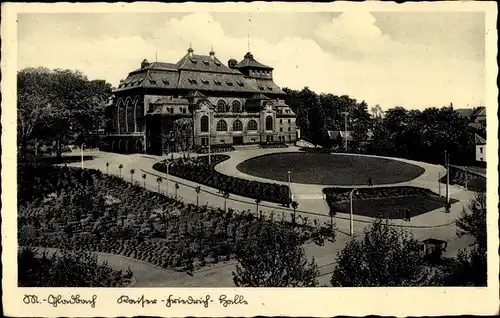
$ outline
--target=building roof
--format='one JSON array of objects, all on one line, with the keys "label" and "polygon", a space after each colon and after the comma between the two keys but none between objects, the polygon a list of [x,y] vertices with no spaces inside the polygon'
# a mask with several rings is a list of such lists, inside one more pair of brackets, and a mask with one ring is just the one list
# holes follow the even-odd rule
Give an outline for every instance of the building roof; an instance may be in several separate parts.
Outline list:
[{"label": "building roof", "polygon": [[[285,93],[274,83],[272,79],[259,79],[248,77],[238,70],[236,66],[231,69],[216,58],[215,53],[211,52],[210,55],[197,55],[192,53],[192,49],[190,49],[187,54],[180,59],[176,64],[160,62],[149,63],[146,59],[142,63],[140,69],[130,72],[127,78],[123,80],[115,91],[121,91],[140,87],[147,88],[181,89],[185,90],[212,91],[234,92],[257,93],[263,93],[273,95],[284,95]],[[241,68],[248,66],[259,68],[273,69],[254,60],[251,53],[247,53],[244,60],[237,64]]]},{"label": "building roof", "polygon": [[477,107],[472,114],[472,116],[476,116],[474,117],[481,116],[486,116],[486,108],[483,106],[479,106],[481,107]]},{"label": "building roof", "polygon": [[168,97],[162,97],[152,102],[152,104],[156,104],[173,105],[188,105],[189,103],[189,101],[187,99],[183,98],[175,98],[171,96],[166,96]]},{"label": "building roof", "polygon": [[486,143],[486,139],[482,137],[477,134],[474,134],[475,142],[476,145],[485,145]]},{"label": "building roof", "polygon": [[257,68],[271,70],[274,68],[265,65],[255,60],[254,57],[252,53],[249,52],[245,54],[244,59],[235,65],[234,68],[246,68],[248,67],[253,68]]},{"label": "building roof", "polygon": [[460,114],[461,116],[466,117],[470,117],[473,113],[473,109],[456,109],[456,112]]},{"label": "building roof", "polygon": [[347,131],[347,135],[345,131],[334,131],[328,130],[327,132],[328,136],[331,140],[335,140],[339,138],[344,139],[346,135],[348,141],[353,140],[353,132],[351,131]]}]

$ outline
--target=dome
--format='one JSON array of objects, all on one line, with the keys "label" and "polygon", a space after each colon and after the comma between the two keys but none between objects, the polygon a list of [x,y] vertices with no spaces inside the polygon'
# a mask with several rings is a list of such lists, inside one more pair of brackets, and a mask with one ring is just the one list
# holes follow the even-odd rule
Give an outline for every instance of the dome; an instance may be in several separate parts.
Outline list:
[{"label": "dome", "polygon": [[228,67],[231,68],[232,68],[238,63],[236,59],[230,59],[228,62]]}]

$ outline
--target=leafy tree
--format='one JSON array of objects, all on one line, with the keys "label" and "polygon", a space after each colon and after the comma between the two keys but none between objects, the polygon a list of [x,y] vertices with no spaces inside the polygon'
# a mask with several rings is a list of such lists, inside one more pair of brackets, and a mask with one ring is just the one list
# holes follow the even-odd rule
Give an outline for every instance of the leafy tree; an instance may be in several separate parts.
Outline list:
[{"label": "leafy tree", "polygon": [[134,181],[133,178],[135,171],[135,169],[132,169],[130,170],[131,180],[132,185]]},{"label": "leafy tree", "polygon": [[201,187],[199,186],[198,185],[195,189],[196,194],[197,198],[197,206],[199,206],[199,194],[201,191]]},{"label": "leafy tree", "polygon": [[236,286],[241,287],[313,287],[318,285],[316,278],[319,274],[317,266],[313,260],[309,262],[305,255],[299,235],[289,228],[268,222],[257,222],[258,226],[250,227],[247,239],[238,242],[235,253],[236,258],[239,263],[233,273],[233,280]]},{"label": "leafy tree", "polygon": [[443,272],[437,280],[437,285],[454,286],[487,286],[487,247],[486,234],[487,230],[486,221],[486,193],[478,193],[475,198],[470,201],[469,208],[470,212],[463,211],[462,217],[456,221],[457,229],[457,235],[460,237],[467,236],[471,236],[475,238],[475,242],[468,251],[464,250],[459,251],[457,258],[452,260],[450,264],[445,265]]},{"label": "leafy tree", "polygon": [[57,156],[61,155],[63,145],[69,143],[85,143],[91,132],[96,131],[105,126],[105,106],[111,94],[111,85],[102,80],[89,81],[86,76],[77,71],[65,70],[51,70],[44,68],[26,68],[17,73],[17,84],[18,103],[17,107],[18,119],[18,134],[20,157],[25,158],[29,151],[28,144],[33,141],[37,144],[39,139],[46,141],[55,141]]},{"label": "leafy tree", "polygon": [[337,262],[331,280],[332,286],[347,287],[379,287],[402,286],[418,286],[429,277],[428,270],[424,263],[419,243],[406,231],[392,227],[381,219],[377,220],[365,230],[362,240],[352,239],[342,251],[338,253]]},{"label": "leafy tree", "polygon": [[143,185],[146,190],[146,180],[147,176],[144,172],[142,175],[143,181]]}]

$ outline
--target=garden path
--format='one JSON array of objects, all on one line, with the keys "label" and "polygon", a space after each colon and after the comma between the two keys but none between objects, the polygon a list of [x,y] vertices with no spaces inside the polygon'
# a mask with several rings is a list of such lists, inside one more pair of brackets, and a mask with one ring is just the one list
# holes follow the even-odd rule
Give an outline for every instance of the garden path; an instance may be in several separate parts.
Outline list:
[{"label": "garden path", "polygon": [[[170,175],[167,189],[166,174],[153,170],[152,166],[155,162],[167,158],[163,157],[137,154],[133,155],[127,155],[112,153],[96,152],[86,154],[95,156],[94,160],[84,161],[84,168],[99,169],[106,173],[106,162],[110,163],[108,169],[110,174],[119,175],[118,164],[124,164],[120,174],[126,180],[130,180],[130,169],[137,170],[133,179],[143,184],[142,173],[148,174],[145,181],[146,188],[152,191],[158,191],[157,177],[161,176],[163,180],[159,190],[163,193],[167,193],[172,196],[177,192],[178,198],[186,202],[196,204],[196,194],[193,188],[199,185]],[[452,206],[450,213],[444,213],[444,209],[438,209],[413,218],[410,222],[399,220],[391,220],[390,224],[408,228],[417,239],[423,239],[432,237],[452,242],[456,240],[456,228],[454,222],[461,214],[463,208],[475,194],[460,187],[450,187],[450,196],[460,201]],[[212,287],[233,286],[231,274],[235,266],[231,263],[212,267],[195,272],[192,276],[182,273],[160,269],[150,265],[135,261],[138,268],[138,273],[151,271],[151,274],[145,274],[144,278],[137,279],[137,286],[185,286]],[[310,258],[314,257],[320,269],[320,285],[329,285],[330,274],[333,269],[336,254],[341,250],[350,239],[349,232],[349,215],[343,214],[338,214],[335,219],[337,234],[336,241],[332,243],[326,242],[324,246],[318,246],[314,244],[305,246],[306,254]],[[297,215],[306,218],[312,223],[314,219],[321,223],[329,222],[328,213],[328,207],[325,200],[300,200]],[[217,190],[203,185],[199,198],[199,204],[213,206],[224,207],[224,200]],[[414,181],[412,185],[429,188],[438,193],[437,175],[440,168],[435,166],[434,170],[428,171]],[[253,200],[232,194],[226,206],[235,210],[247,210],[256,211],[256,205]],[[259,209],[264,214],[268,215],[274,213],[276,218],[286,217],[290,219],[291,209],[284,208],[275,203],[263,202],[259,205]],[[252,151],[253,156],[261,154],[288,151],[293,149],[260,149],[230,152],[231,160],[236,171],[233,158],[240,160],[249,156],[244,153]],[[358,236],[362,234],[364,228],[373,222],[373,218],[358,216],[354,216],[354,235]],[[231,169],[226,166],[223,170],[217,166],[218,171],[231,175]],[[451,243],[448,253],[455,254],[459,247],[454,247]],[[292,192],[298,186],[300,190],[306,189],[300,185],[292,185]],[[180,185],[179,190],[174,190],[176,181]],[[314,215],[304,213],[300,211],[312,211]],[[69,165],[80,167],[80,163],[73,163]],[[174,157],[178,157],[182,154],[175,154]]]}]

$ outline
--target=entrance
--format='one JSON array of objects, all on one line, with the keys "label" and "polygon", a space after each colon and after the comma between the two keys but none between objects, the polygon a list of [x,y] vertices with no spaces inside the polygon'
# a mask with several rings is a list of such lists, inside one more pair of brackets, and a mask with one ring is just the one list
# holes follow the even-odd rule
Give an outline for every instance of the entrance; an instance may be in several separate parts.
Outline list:
[{"label": "entrance", "polygon": [[233,144],[236,145],[243,145],[243,137],[239,136],[241,137],[233,137]]}]

